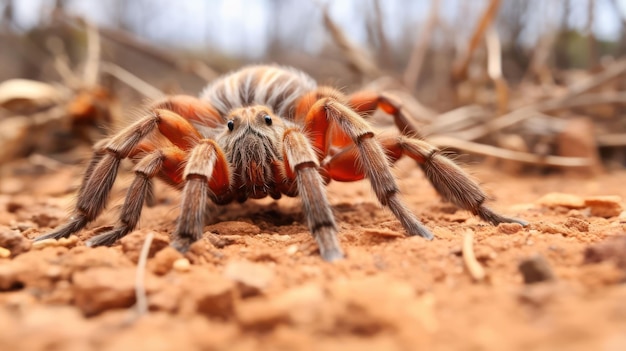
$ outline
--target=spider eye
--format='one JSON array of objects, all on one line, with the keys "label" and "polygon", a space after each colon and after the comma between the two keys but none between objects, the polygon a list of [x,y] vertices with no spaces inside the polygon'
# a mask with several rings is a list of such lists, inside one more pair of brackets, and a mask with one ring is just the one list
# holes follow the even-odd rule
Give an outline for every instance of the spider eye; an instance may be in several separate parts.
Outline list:
[{"label": "spider eye", "polygon": [[229,120],[227,123],[227,126],[230,131],[233,131],[234,127],[234,122],[233,120]]},{"label": "spider eye", "polygon": [[269,115],[265,115],[264,118],[265,121],[268,126],[272,125],[272,119]]}]

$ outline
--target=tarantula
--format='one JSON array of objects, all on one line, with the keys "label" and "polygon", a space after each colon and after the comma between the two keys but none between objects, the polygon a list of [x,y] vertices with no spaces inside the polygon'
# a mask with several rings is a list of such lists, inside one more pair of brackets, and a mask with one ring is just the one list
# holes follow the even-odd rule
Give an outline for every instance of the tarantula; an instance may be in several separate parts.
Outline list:
[{"label": "tarantula", "polygon": [[[208,86],[198,98],[182,95],[171,96],[151,104],[147,114],[117,133],[97,144],[81,185],[73,214],[67,223],[35,240],[66,237],[82,229],[99,215],[105,206],[122,160],[128,158],[135,161],[135,177],[127,192],[118,222],[112,230],[87,240],[87,246],[110,245],[133,230],[136,226],[155,177],[183,191],[181,209],[173,235],[172,246],[184,253],[191,244],[202,237],[207,211],[208,200],[221,204],[270,196],[276,200],[283,195],[300,197],[309,230],[318,243],[321,255],[328,262],[344,257],[337,236],[338,229],[324,187],[330,180],[353,181],[368,178],[375,194],[382,205],[387,206],[409,234],[431,239],[433,235],[403,203],[389,165],[405,155],[417,161],[434,187],[443,198],[491,223],[515,222],[527,225],[524,221],[499,215],[484,205],[486,196],[479,186],[457,165],[441,154],[439,149],[416,137],[417,133],[399,102],[390,95],[364,91],[347,96],[332,87],[320,86],[308,75],[293,68],[273,66],[249,66],[221,77]],[[391,116],[401,133],[393,137],[378,137],[364,118],[379,108]]]}]

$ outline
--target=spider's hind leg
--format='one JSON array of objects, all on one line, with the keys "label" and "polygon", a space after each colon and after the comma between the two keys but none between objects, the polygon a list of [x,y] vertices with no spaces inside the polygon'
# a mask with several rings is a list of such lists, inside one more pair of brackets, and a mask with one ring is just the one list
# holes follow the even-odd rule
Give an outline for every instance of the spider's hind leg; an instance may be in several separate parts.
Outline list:
[{"label": "spider's hind leg", "polygon": [[477,183],[472,180],[470,176],[451,160],[443,155],[440,149],[422,140],[400,136],[399,137],[381,140],[383,145],[393,162],[403,155],[407,155],[417,161],[431,184],[443,199],[452,203],[459,207],[469,211],[495,226],[500,223],[517,223],[527,226],[527,221],[508,217],[496,213],[484,204],[487,196]]}]

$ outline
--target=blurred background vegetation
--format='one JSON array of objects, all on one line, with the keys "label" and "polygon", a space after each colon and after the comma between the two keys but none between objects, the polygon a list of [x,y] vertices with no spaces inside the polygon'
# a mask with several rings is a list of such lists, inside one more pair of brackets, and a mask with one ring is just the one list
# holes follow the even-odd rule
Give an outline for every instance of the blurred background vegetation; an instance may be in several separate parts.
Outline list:
[{"label": "blurred background vegetation", "polygon": [[[111,100],[126,106],[161,93],[195,93],[222,73],[250,63],[268,62],[295,66],[308,72],[321,82],[349,89],[364,88],[392,90],[411,98],[413,113],[429,134],[536,155],[592,158],[623,166],[626,124],[623,114],[623,76],[626,72],[626,0],[333,0],[179,0],[0,0],[2,15],[0,26],[0,82],[20,78],[70,87],[66,103],[76,115],[96,108],[111,109]],[[593,151],[564,151],[559,138],[568,128],[589,129],[593,130],[584,142],[593,144]],[[477,152],[450,139],[441,139],[440,143]],[[106,116],[94,118],[100,123],[112,118],[107,110]],[[571,126],[583,119],[588,127]],[[0,92],[0,104],[6,109],[8,105]],[[542,163],[536,159],[523,163]]]}]

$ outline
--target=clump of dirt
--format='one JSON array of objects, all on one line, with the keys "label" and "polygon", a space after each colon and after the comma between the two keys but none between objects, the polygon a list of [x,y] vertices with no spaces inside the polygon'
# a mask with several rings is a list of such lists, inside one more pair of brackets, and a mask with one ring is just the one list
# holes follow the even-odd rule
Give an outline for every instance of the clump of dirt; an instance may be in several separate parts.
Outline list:
[{"label": "clump of dirt", "polygon": [[[626,285],[624,234],[626,223],[622,200],[626,195],[626,172],[615,172],[588,179],[553,177],[511,177],[486,168],[472,169],[494,200],[490,205],[500,212],[528,220],[531,225],[505,224],[493,227],[441,201],[413,162],[399,162],[397,171],[406,202],[437,236],[430,242],[417,237],[406,237],[400,223],[377,203],[366,182],[329,184],[328,191],[341,230],[340,239],[348,259],[331,264],[322,261],[307,229],[297,199],[262,200],[212,209],[214,223],[205,227],[206,233],[184,256],[168,246],[178,213],[178,192],[160,184],[156,187],[156,206],[144,209],[140,228],[111,247],[85,248],[84,240],[114,224],[128,178],[123,171],[113,200],[104,214],[75,238],[32,244],[29,240],[64,222],[81,178],[82,167],[63,166],[53,171],[30,171],[26,161],[12,165],[0,185],[0,274],[0,350],[233,349],[346,350],[477,349],[487,350],[626,349]],[[466,270],[462,255],[463,232],[474,231],[474,253],[487,277],[477,283]],[[145,269],[137,271],[141,250],[149,233],[153,236]],[[541,268],[541,279],[525,280],[525,264]],[[146,299],[147,312],[143,314],[137,297]]]}]

